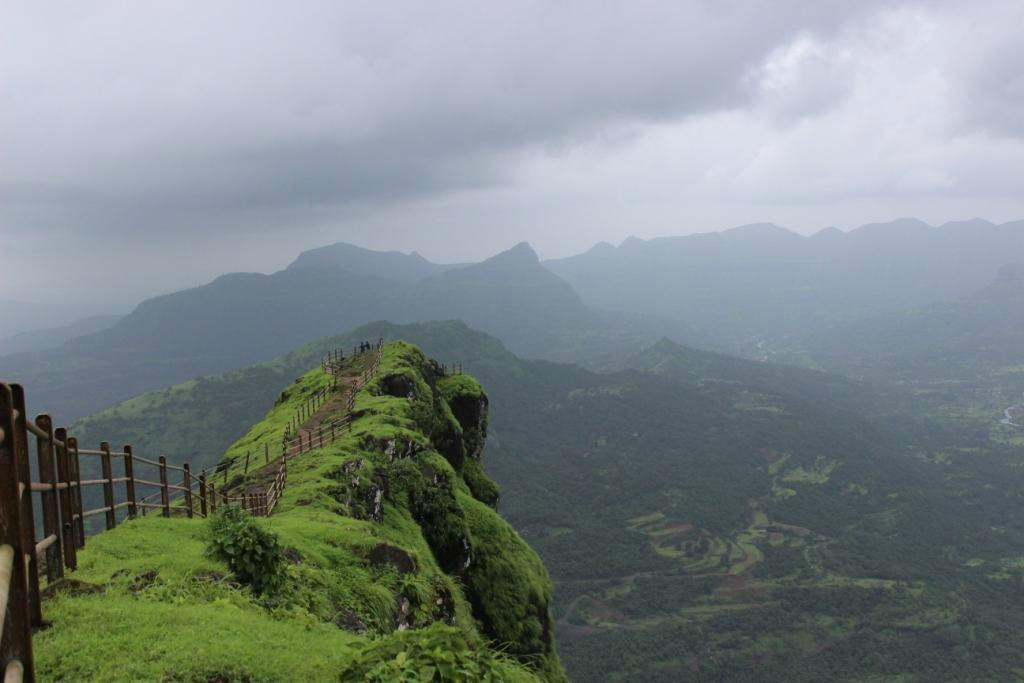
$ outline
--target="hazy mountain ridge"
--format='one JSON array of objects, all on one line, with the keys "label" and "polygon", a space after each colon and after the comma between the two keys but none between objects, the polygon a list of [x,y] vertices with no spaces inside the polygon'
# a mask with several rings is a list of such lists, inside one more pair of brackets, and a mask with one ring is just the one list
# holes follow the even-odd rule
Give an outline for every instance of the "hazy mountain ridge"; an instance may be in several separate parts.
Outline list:
[{"label": "hazy mountain ridge", "polygon": [[303,251],[286,269],[307,269],[322,268],[343,270],[356,275],[379,277],[383,276],[389,279],[413,282],[462,265],[443,265],[434,263],[424,258],[416,252],[407,254],[397,251],[375,251],[347,243],[341,242],[335,244]]},{"label": "hazy mountain ridge", "polygon": [[22,332],[0,339],[0,356],[29,351],[42,350],[59,346],[69,340],[103,330],[111,327],[124,317],[120,315],[96,315],[80,319],[70,324],[43,329],[39,329]]},{"label": "hazy mountain ridge", "polygon": [[828,229],[808,238],[770,224],[755,224],[721,232],[641,240],[633,238],[614,248],[606,244],[574,257],[545,261],[545,265],[572,285],[588,305],[656,314],[683,319],[697,328],[713,332],[725,345],[749,342],[750,337],[782,335],[813,328],[820,329],[870,315],[904,309],[962,296],[984,286],[1003,264],[1024,260],[1024,220],[997,225],[981,220],[953,222],[934,228],[916,219],[902,219],[888,223],[866,225],[849,232]]},{"label": "hazy mountain ridge", "polygon": [[[523,243],[476,265],[446,267],[425,277],[422,258],[394,253],[375,254],[368,263],[391,263],[392,268],[366,266],[359,274],[337,266],[365,252],[349,245],[333,245],[316,257],[309,252],[289,268],[272,274],[230,273],[206,285],[147,300],[111,328],[68,341],[59,348],[0,357],[0,377],[29,385],[35,405],[43,405],[59,419],[77,418],[147,390],[268,359],[317,338],[383,318],[406,322],[434,319],[459,319],[502,338],[516,351],[527,356],[555,358],[601,357],[617,349],[632,348],[663,335],[686,332],[681,323],[643,320],[588,310],[571,286],[544,268],[530,246]],[[408,272],[402,264],[414,265]]]}]

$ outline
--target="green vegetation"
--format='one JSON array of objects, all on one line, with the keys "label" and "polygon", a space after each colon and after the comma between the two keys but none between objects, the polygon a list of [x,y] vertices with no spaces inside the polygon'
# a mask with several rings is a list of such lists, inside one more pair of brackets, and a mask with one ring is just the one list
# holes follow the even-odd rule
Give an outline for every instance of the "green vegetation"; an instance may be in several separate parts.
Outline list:
[{"label": "green vegetation", "polygon": [[258,594],[275,594],[285,581],[283,554],[276,535],[265,530],[249,515],[236,505],[229,505],[221,508],[212,516],[207,551],[209,555],[226,563],[233,574],[240,582],[249,586]]},{"label": "green vegetation", "polygon": [[[332,443],[289,461],[288,485],[273,518],[251,519],[232,507],[222,508],[211,520],[140,517],[89,539],[72,582],[43,605],[54,626],[36,637],[37,662],[42,678],[71,680],[117,678],[173,680],[336,680],[341,676],[373,680],[564,680],[554,646],[550,580],[539,558],[489,506],[475,499],[460,472],[466,453],[479,448],[463,442],[463,434],[487,422],[486,414],[469,416],[464,430],[450,404],[471,398],[486,412],[486,395],[473,379],[443,380],[436,365],[409,343],[386,344],[378,374],[357,396],[352,429]],[[269,413],[225,452],[224,463],[281,432],[283,416],[329,380],[320,370],[307,373],[283,391]],[[229,468],[229,492],[249,490],[277,468],[272,462],[266,470]],[[361,372],[365,359],[352,359],[343,370],[349,377]]]},{"label": "green vegetation", "polygon": [[[553,579],[558,650],[570,674],[580,680],[965,680],[1015,680],[1024,650],[1024,617],[1014,608],[1024,527],[1018,523],[1024,476],[1019,446],[991,439],[989,426],[968,415],[947,421],[925,411],[907,412],[903,393],[815,371],[747,361],[661,342],[623,363],[636,369],[598,375],[574,366],[518,359],[496,340],[457,323],[399,326],[380,323],[320,343],[325,348],[377,336],[407,339],[443,362],[461,361],[488,389],[486,470],[502,484],[500,510],[541,557]],[[477,528],[493,497],[472,482],[482,472],[471,444],[480,423],[461,411],[479,403],[474,383],[455,376],[435,379],[430,400],[415,375],[412,383],[394,381],[361,394],[354,448],[378,451],[397,435],[396,453],[419,453],[387,464],[366,456],[355,487],[340,489],[330,448],[294,462],[304,473],[270,522],[286,547],[309,546],[322,536],[358,539],[364,524],[421,559],[420,570],[450,578],[440,560],[459,562],[459,537],[474,541],[480,574],[459,577],[463,587],[505,575],[503,553],[494,561]],[[458,608],[485,623],[486,611],[529,616],[530,596],[545,597],[543,576],[514,556],[517,601],[494,591],[492,608],[467,597]],[[377,600],[322,578],[373,629],[395,613],[387,591],[424,592],[427,584],[387,584]],[[383,524],[369,523],[363,497],[379,475],[390,483]],[[542,621],[518,629],[510,616],[483,637],[529,643],[545,631]],[[226,394],[245,389],[244,375],[217,376]],[[320,505],[345,508],[355,517],[307,514]],[[311,501],[300,522],[288,516],[299,500]],[[276,386],[300,392],[312,378]],[[330,609],[307,597],[311,612],[325,615]],[[449,411],[429,409],[440,394]]]}]

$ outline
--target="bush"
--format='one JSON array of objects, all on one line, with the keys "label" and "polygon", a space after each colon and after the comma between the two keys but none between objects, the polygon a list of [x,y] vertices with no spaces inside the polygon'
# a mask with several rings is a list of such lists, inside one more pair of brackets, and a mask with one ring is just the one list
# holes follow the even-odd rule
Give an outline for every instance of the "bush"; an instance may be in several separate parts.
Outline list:
[{"label": "bush", "polygon": [[237,506],[229,505],[219,509],[211,519],[206,553],[209,557],[224,561],[239,580],[248,585],[258,594],[274,594],[282,587],[284,580],[284,561],[282,549],[276,535],[262,528],[258,522]]},{"label": "bush", "polygon": [[435,624],[427,628],[396,633],[387,638],[372,642],[360,650],[350,665],[341,673],[340,680],[378,682],[404,681],[422,683],[447,682],[466,682],[531,681],[536,680],[526,672],[514,665],[510,658],[489,649],[482,644],[471,646],[459,630]]}]

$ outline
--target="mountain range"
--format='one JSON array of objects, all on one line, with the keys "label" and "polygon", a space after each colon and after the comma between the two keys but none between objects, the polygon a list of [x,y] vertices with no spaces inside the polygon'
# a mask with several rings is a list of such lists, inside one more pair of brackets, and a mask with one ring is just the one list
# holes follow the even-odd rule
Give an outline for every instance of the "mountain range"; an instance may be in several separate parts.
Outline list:
[{"label": "mountain range", "polygon": [[148,300],[108,329],[72,339],[57,348],[0,356],[0,376],[33,387],[33,398],[63,420],[78,418],[145,391],[192,378],[266,360],[309,341],[380,318],[400,322],[457,318],[501,337],[512,348],[525,355],[555,358],[599,356],[667,334],[684,338],[686,325],[675,321],[639,321],[633,316],[602,313],[586,308],[571,287],[544,268],[531,248],[524,243],[478,264],[436,268],[417,255],[372,252],[343,244],[304,253],[286,269],[273,274],[237,273],[225,275],[204,286]]},{"label": "mountain range", "polygon": [[948,223],[935,228],[917,219],[902,219],[888,223],[866,225],[848,232],[826,229],[807,237],[771,224],[753,224],[721,232],[642,240],[630,237],[617,247],[604,243],[581,255],[544,262],[547,267],[572,285],[588,305],[615,310],[626,310],[678,319],[714,335],[723,348],[746,350],[753,340],[821,329],[867,316],[906,309],[963,296],[984,287],[1004,264],[1024,260],[1024,220],[997,225],[979,219]]},{"label": "mountain range", "polygon": [[[502,339],[512,351],[525,357],[580,362],[594,368],[615,368],[621,358],[663,337],[694,346],[758,357],[788,349],[812,347],[815,339],[860,320],[958,299],[984,287],[1003,265],[1024,261],[1024,221],[997,225],[979,220],[951,223],[934,228],[912,218],[867,226],[845,233],[830,228],[807,238],[770,224],[756,224],[722,232],[643,241],[631,237],[616,248],[604,243],[577,257],[542,262],[525,242],[478,264],[437,265],[415,253],[377,252],[342,243],[303,252],[285,269],[274,274],[232,273],[196,288],[147,300],[109,328],[68,340],[56,348],[0,356],[0,376],[32,386],[39,403],[65,420],[83,416],[147,390],[269,359],[311,340],[378,319],[406,322],[456,318]],[[806,357],[782,355],[778,358],[806,362]]]}]

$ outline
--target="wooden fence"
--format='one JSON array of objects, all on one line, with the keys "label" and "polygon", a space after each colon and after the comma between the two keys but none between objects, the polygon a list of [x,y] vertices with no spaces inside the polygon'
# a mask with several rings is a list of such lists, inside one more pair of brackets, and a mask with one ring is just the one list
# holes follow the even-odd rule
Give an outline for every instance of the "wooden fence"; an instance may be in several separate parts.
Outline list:
[{"label": "wooden fence", "polygon": [[[96,450],[79,447],[78,440],[63,428],[54,429],[50,415],[40,414],[33,422],[27,419],[24,390],[20,385],[0,383],[0,633],[0,657],[5,683],[34,679],[31,632],[43,626],[41,576],[45,576],[47,587],[57,585],[68,571],[77,569],[77,552],[86,545],[86,519],[103,514],[107,531],[118,526],[118,512],[124,510],[129,519],[153,509],[168,518],[173,513],[204,517],[215,511],[218,505],[237,504],[255,516],[271,515],[286,486],[288,460],[334,441],[346,426],[351,430],[351,415],[355,394],[375,375],[380,363],[383,339],[368,349],[376,353],[369,367],[349,387],[344,418],[331,422],[326,433],[322,422],[316,432],[300,428],[326,402],[329,391],[338,388],[337,371],[341,366],[341,351],[330,352],[321,367],[335,377],[335,381],[299,406],[283,440],[275,474],[265,490],[250,490],[234,495],[227,495],[227,465],[222,468],[224,477],[220,491],[206,470],[194,476],[188,463],[172,466],[163,455],[155,461],[135,454],[129,444],[114,452],[106,441]],[[102,487],[103,505],[83,510],[83,490],[89,487]],[[99,458],[101,478],[81,479],[81,458]],[[37,481],[33,481],[29,434],[35,437]],[[251,453],[246,455],[242,477],[248,474]],[[146,486],[154,490],[149,495],[137,496]],[[39,521],[32,494],[38,494]],[[271,464],[267,443],[264,466]],[[121,470],[114,476],[116,462]],[[35,540],[41,528],[41,540]]]}]

